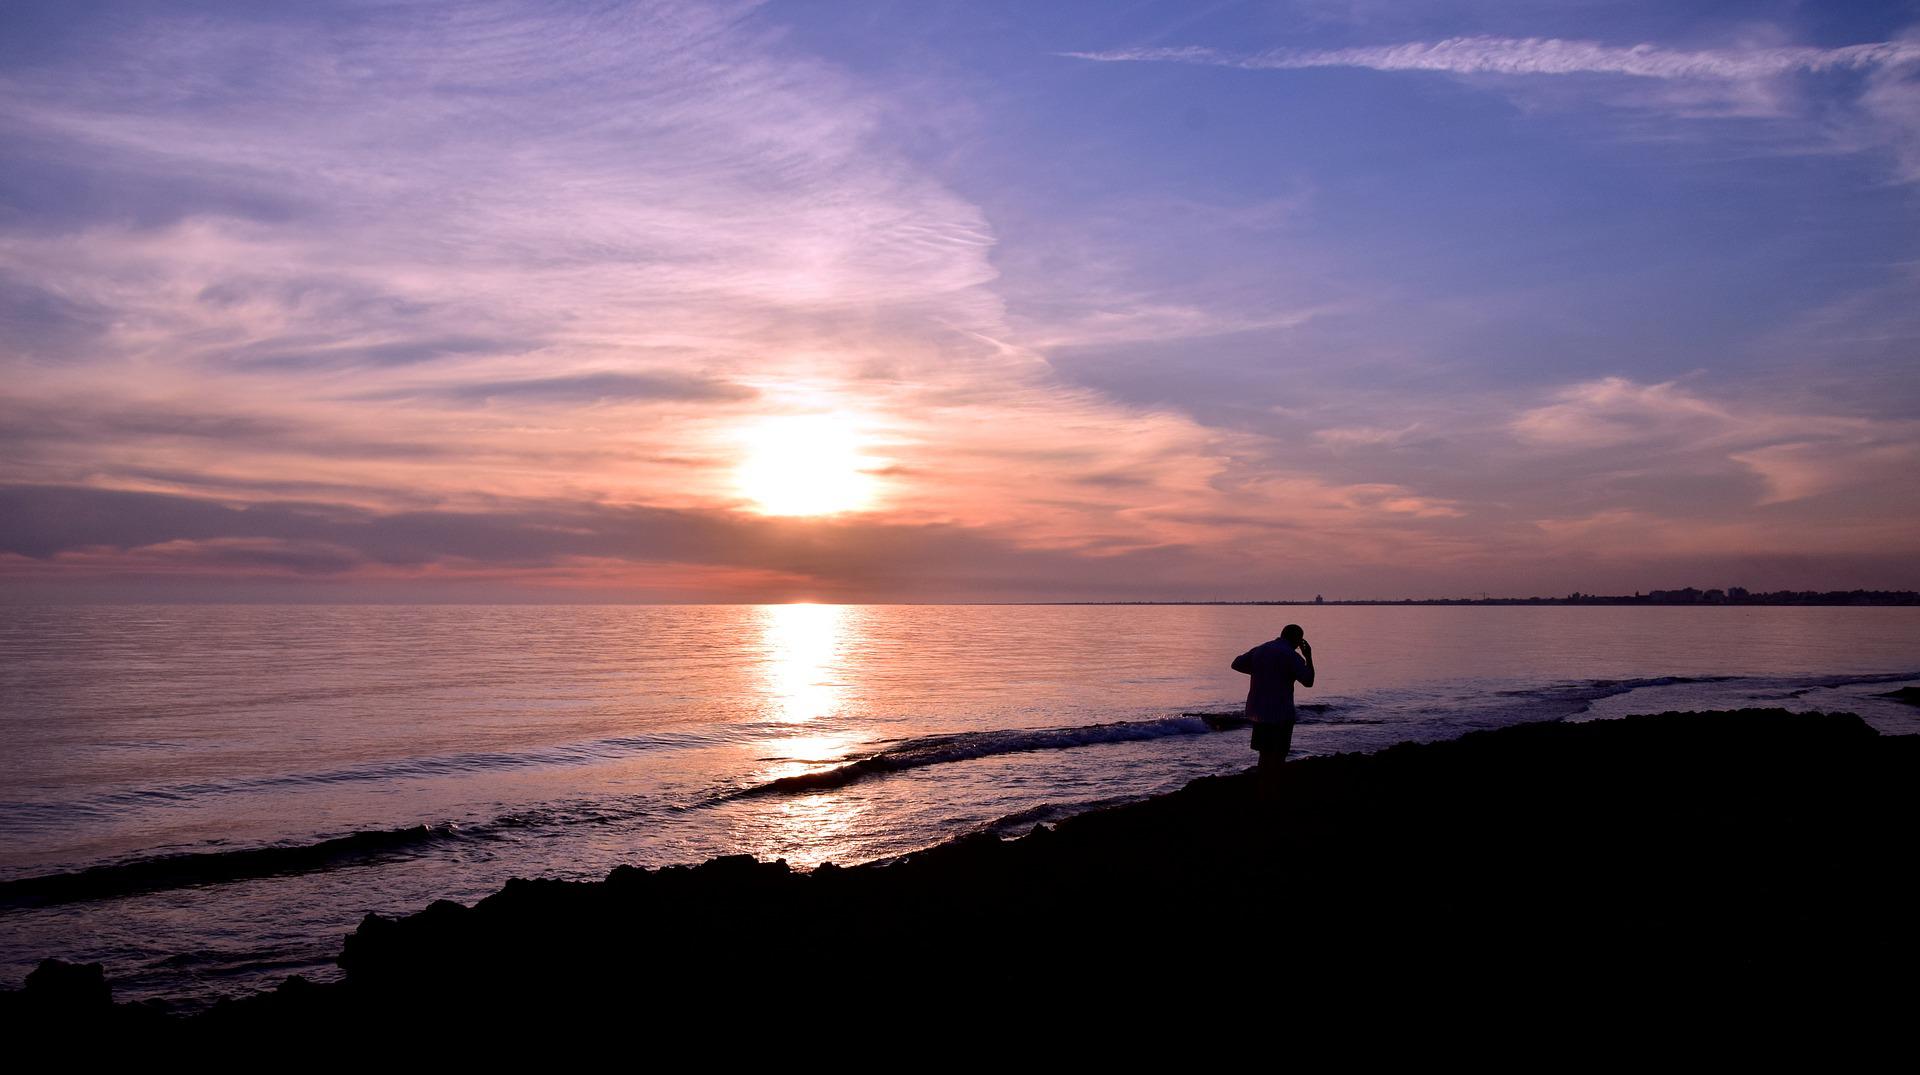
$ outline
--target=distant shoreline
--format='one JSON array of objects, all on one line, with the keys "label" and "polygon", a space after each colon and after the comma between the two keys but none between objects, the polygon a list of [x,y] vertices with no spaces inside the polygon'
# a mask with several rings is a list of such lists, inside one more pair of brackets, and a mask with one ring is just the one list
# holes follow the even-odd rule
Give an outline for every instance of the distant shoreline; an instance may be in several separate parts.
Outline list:
[{"label": "distant shoreline", "polygon": [[1775,591],[1753,592],[1740,587],[1705,589],[1688,588],[1609,595],[1576,592],[1562,596],[1491,596],[1370,598],[1328,598],[1322,593],[1309,598],[1161,599],[1095,599],[1045,600],[1029,598],[957,600],[837,600],[802,594],[779,600],[713,601],[554,600],[552,594],[513,600],[366,600],[353,597],[321,599],[309,594],[302,599],[72,600],[62,601],[8,600],[5,591],[0,589],[0,608],[211,606],[300,606],[370,607],[389,606],[556,607],[567,606],[728,607],[803,604],[946,607],[1164,606],[1409,606],[1420,605],[1471,606],[1699,606],[1716,607],[1783,606],[1920,607],[1920,590]]},{"label": "distant shoreline", "polygon": [[1724,592],[1683,590],[1629,595],[1572,594],[1564,597],[1510,597],[1335,599],[1195,600],[1092,600],[1019,603],[1064,606],[1356,606],[1457,605],[1482,606],[1547,606],[1768,607],[1899,607],[1920,605],[1920,591],[1883,591],[1779,592],[1767,594],[1729,594]]}]

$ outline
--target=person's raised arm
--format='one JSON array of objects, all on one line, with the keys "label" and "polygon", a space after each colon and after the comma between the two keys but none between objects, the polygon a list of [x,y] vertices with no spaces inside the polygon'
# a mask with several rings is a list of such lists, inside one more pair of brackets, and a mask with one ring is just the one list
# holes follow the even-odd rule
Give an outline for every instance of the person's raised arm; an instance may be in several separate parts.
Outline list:
[{"label": "person's raised arm", "polygon": [[1299,657],[1302,668],[1297,675],[1297,679],[1302,686],[1310,688],[1314,685],[1315,674],[1310,643],[1302,639],[1299,644]]},{"label": "person's raised arm", "polygon": [[1250,650],[1234,658],[1231,664],[1232,670],[1249,675],[1254,671],[1252,661],[1254,651]]}]

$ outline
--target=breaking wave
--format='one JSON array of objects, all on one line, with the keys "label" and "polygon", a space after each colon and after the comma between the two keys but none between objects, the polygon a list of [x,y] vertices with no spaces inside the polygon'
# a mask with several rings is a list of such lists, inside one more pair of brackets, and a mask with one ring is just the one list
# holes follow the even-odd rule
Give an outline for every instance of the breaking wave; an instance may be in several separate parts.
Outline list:
[{"label": "breaking wave", "polygon": [[37,907],[175,888],[326,869],[356,861],[388,856],[459,836],[455,825],[419,825],[405,828],[363,831],[312,843],[159,855],[96,866],[80,870],[0,882],[0,908]]},{"label": "breaking wave", "polygon": [[[734,791],[723,798],[815,791],[840,787],[871,776],[993,756],[1200,735],[1246,726],[1245,718],[1236,713],[1195,713],[1166,718],[1052,728],[970,732],[908,738],[876,753],[823,770],[787,776]],[[1308,713],[1323,713],[1332,707],[1324,703],[1298,707]]]},{"label": "breaking wave", "polygon": [[197,802],[208,797],[312,787],[482,773],[534,767],[584,765],[620,759],[651,751],[707,745],[725,736],[688,733],[663,733],[609,738],[511,751],[476,751],[395,759],[322,771],[181,784],[110,792],[72,801],[0,803],[0,813],[15,825],[30,826],[42,818],[66,822],[76,815],[107,818],[126,810]]}]

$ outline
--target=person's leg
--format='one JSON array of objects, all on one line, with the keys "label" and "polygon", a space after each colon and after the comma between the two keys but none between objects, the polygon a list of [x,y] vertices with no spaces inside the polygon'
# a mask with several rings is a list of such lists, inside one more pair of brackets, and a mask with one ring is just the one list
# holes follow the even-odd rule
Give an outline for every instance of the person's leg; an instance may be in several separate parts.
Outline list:
[{"label": "person's leg", "polygon": [[1260,766],[1263,770],[1283,764],[1289,752],[1294,730],[1294,721],[1258,723],[1253,726],[1251,745],[1260,755]]},{"label": "person's leg", "polygon": [[1284,762],[1289,753],[1296,721],[1288,720],[1277,729],[1276,744],[1274,748],[1278,755],[1278,762]]},{"label": "person's leg", "polygon": [[1290,730],[1273,723],[1255,723],[1252,738],[1252,746],[1258,753],[1257,779],[1260,799],[1271,800],[1277,793],[1278,782],[1286,756]]},{"label": "person's leg", "polygon": [[1270,797],[1276,794],[1290,747],[1294,723],[1290,721],[1283,724],[1273,723],[1258,726],[1255,737],[1255,743],[1259,753],[1258,771],[1263,797]]}]

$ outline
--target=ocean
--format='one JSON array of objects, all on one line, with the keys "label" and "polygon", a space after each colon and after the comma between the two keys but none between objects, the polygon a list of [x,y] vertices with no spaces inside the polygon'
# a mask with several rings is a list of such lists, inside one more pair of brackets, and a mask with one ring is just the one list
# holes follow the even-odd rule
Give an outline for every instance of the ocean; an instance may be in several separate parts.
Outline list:
[{"label": "ocean", "polygon": [[104,962],[120,1000],[162,996],[191,1006],[272,986],[290,973],[328,979],[341,940],[367,912],[410,913],[437,899],[478,900],[515,875],[596,880],[619,863],[660,866],[743,852],[802,866],[888,859],[976,829],[1014,834],[1085,809],[1150,795],[1252,764],[1246,730],[1215,731],[1196,714],[1235,711],[1246,687],[1228,661],[1297,621],[1313,644],[1319,682],[1301,691],[1295,756],[1369,750],[1528,721],[1597,719],[1676,709],[1768,707],[1857,713],[1884,734],[1920,733],[1920,710],[1882,695],[1920,680],[1920,608],[1381,606],[0,606],[0,985],[16,986],[42,956]]}]

